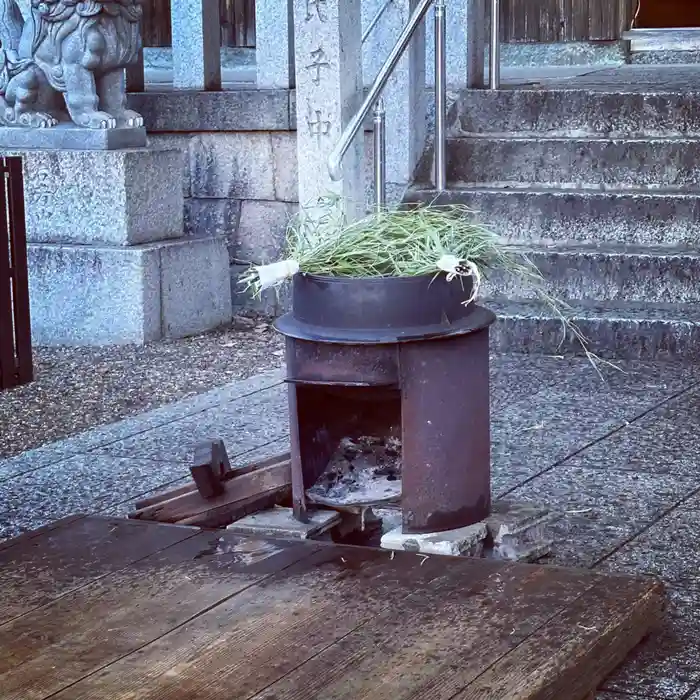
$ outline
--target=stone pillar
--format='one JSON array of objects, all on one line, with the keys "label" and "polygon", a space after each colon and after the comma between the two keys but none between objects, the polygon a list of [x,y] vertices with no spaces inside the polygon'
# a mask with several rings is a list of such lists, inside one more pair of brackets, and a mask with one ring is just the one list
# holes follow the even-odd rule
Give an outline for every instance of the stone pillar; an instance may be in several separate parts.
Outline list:
[{"label": "stone pillar", "polygon": [[[471,28],[470,10],[472,5],[483,4],[483,0],[450,0],[447,4],[447,84],[450,89],[461,89],[467,86],[468,62],[468,32]],[[427,84],[433,87],[435,70],[434,64],[435,50],[434,23],[434,6],[426,15],[427,31]]]},{"label": "stone pillar", "polygon": [[294,9],[297,121],[297,139],[299,178],[299,195],[302,206],[314,203],[319,197],[329,193],[337,193],[347,202],[349,216],[354,217],[364,212],[363,135],[361,131],[343,159],[343,178],[339,181],[331,181],[327,165],[329,155],[338,142],[344,128],[357,111],[362,99],[361,0],[294,0]]},{"label": "stone pillar", "polygon": [[257,84],[258,89],[287,89],[295,86],[294,51],[294,25],[292,0],[256,0],[255,9]]},{"label": "stone pillar", "polygon": [[[406,53],[397,66],[383,93],[386,111],[387,128],[387,197],[389,204],[400,201],[411,178],[425,146],[427,96],[425,86],[426,44],[424,23],[417,31]],[[382,14],[381,18],[368,37],[363,50],[365,85],[371,84],[407,22],[418,0],[393,0]],[[363,27],[367,27],[387,0],[363,0]]]},{"label": "stone pillar", "polygon": [[173,84],[176,89],[199,90],[221,90],[221,34],[219,8],[219,3],[212,0],[171,0],[172,44],[173,66]]},{"label": "stone pillar", "polygon": [[470,20],[467,25],[467,88],[486,88],[485,71],[487,22],[486,7],[486,0],[469,0],[468,5],[467,15]]}]

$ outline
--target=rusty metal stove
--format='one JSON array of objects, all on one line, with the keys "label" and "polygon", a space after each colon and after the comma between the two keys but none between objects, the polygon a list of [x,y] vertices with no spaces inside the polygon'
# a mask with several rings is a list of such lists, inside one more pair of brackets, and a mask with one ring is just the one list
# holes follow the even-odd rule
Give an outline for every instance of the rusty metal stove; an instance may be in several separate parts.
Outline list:
[{"label": "rusty metal stove", "polygon": [[292,455],[294,516],[303,521],[307,518],[306,490],[322,475],[341,438],[385,434],[400,425],[402,448],[402,520],[405,533],[439,532],[473,524],[489,516],[490,504],[489,327],[496,318],[493,313],[472,303],[466,308],[461,302],[470,295],[470,279],[448,281],[443,274],[437,277],[354,279],[298,275],[292,281],[293,310],[276,321],[276,328],[285,335]]}]

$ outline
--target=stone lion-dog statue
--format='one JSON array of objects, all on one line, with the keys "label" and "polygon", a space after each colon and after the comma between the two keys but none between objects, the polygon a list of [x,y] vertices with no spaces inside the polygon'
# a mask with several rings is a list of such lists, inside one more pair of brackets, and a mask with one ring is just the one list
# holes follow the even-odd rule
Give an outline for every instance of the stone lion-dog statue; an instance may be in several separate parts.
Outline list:
[{"label": "stone lion-dog statue", "polygon": [[142,0],[31,0],[30,13],[25,22],[16,0],[0,0],[0,121],[7,126],[44,128],[56,126],[61,121],[68,121],[65,111],[77,126],[92,129],[135,128],[144,126],[141,115],[127,108],[124,69],[137,60],[141,47],[140,22],[142,15]]}]

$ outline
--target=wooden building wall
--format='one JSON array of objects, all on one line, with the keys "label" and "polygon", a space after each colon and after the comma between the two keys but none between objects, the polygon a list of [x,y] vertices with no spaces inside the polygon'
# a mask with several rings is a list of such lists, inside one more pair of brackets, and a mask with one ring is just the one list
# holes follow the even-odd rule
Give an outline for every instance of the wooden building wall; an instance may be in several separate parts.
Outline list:
[{"label": "wooden building wall", "polygon": [[[255,0],[220,0],[222,46],[233,47],[255,47]],[[170,0],[145,0],[143,30],[144,45],[150,47],[171,46]]]},{"label": "wooden building wall", "polygon": [[502,0],[501,6],[502,40],[513,43],[517,42],[544,43],[567,41],[612,41],[620,38],[621,32],[629,29],[636,5],[638,0]]},{"label": "wooden building wall", "polygon": [[[508,42],[521,42],[526,43],[572,41],[610,41],[619,39],[621,32],[630,28],[638,0],[501,0],[502,40]],[[255,0],[220,0],[222,46],[235,47],[255,47]],[[155,47],[171,45],[170,21],[170,0],[145,0],[143,34],[145,46]]]}]

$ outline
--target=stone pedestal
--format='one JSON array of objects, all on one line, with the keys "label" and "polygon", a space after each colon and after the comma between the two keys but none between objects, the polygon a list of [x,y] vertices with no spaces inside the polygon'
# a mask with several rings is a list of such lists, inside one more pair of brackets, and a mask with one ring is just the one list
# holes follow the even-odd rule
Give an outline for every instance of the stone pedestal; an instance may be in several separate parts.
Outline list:
[{"label": "stone pedestal", "polygon": [[548,527],[558,518],[558,514],[533,504],[510,501],[495,501],[490,516],[484,521],[464,528],[420,535],[404,534],[400,526],[384,532],[381,541],[381,547],[390,550],[419,552],[428,555],[465,556],[511,561],[524,561],[533,562],[552,553],[554,544]]},{"label": "stone pedestal", "polygon": [[362,56],[360,0],[293,0],[294,7],[297,137],[300,203],[304,206],[315,203],[319,197],[332,193],[340,195],[349,206],[351,217],[364,212],[363,137],[361,131],[344,158],[342,180],[332,181],[328,169],[328,158],[339,140],[344,128],[357,111],[362,99]]},{"label": "stone pedestal", "polygon": [[232,313],[227,240],[217,237],[185,238],[183,232],[182,152],[174,150],[137,150],[98,152],[73,151],[29,152],[25,155],[25,205],[27,218],[30,295],[33,342],[37,345],[100,345],[150,342],[167,337],[182,337],[203,332],[229,321]]},{"label": "stone pedestal", "polygon": [[96,153],[91,151],[33,151],[23,153],[26,206],[27,238],[28,242],[131,245],[175,238],[183,236],[183,198],[182,189],[183,153],[178,150],[159,150],[139,149]]}]

